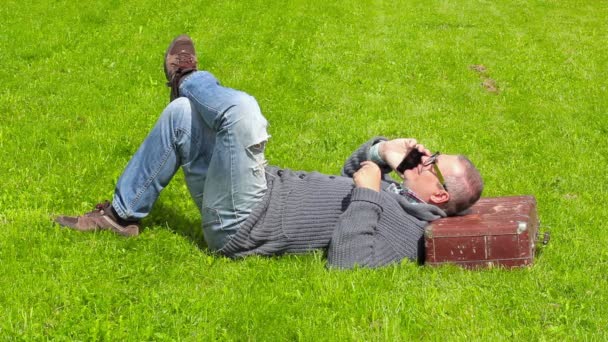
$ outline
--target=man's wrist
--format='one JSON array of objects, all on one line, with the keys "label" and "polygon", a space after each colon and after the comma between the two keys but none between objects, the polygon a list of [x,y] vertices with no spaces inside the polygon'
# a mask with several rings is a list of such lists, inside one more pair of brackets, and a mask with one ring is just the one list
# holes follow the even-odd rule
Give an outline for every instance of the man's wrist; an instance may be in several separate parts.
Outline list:
[{"label": "man's wrist", "polygon": [[375,163],[380,166],[386,166],[387,164],[382,158],[380,152],[381,144],[385,143],[382,141],[371,146],[369,150],[368,151],[368,160],[369,160]]}]

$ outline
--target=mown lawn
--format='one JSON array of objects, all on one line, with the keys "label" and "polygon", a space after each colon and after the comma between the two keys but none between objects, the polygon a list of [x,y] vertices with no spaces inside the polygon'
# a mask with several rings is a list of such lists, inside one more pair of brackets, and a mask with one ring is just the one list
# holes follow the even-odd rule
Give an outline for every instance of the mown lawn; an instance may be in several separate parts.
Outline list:
[{"label": "mown lawn", "polygon": [[[0,340],[413,340],[608,340],[608,235],[606,231],[608,104],[608,2],[604,1],[243,1],[23,1],[5,0],[0,8],[0,175]],[[535,194],[543,229],[551,230],[552,240],[530,269],[467,271],[455,267],[427,268],[408,262],[377,270],[327,271],[322,253],[276,258],[251,258],[236,262],[210,254],[201,240],[200,218],[180,174],[163,193],[139,238],[126,239],[107,233],[83,234],[58,228],[50,222],[53,215],[82,213],[111,195],[117,178],[169,99],[161,64],[166,46],[176,34],[189,33],[197,43],[201,64],[225,84],[254,94],[272,125],[267,157],[272,164],[336,174],[349,153],[370,136],[415,137],[433,150],[470,155],[486,178],[485,196]]]}]

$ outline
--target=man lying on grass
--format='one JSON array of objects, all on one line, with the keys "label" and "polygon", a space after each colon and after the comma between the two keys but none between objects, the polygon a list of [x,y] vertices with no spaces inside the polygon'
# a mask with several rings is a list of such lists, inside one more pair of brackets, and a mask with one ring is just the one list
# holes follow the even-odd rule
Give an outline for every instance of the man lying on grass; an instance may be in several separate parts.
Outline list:
[{"label": "man lying on grass", "polygon": [[[201,211],[205,241],[211,250],[233,258],[251,255],[275,255],[287,253],[301,253],[317,249],[326,249],[329,266],[347,268],[355,266],[377,267],[405,259],[417,260],[424,228],[429,221],[465,210],[479,199],[483,186],[480,174],[465,156],[432,154],[414,139],[387,140],[380,137],[371,139],[354,152],[346,161],[341,176],[330,176],[314,172],[298,172],[265,165],[264,150],[268,138],[267,123],[255,99],[243,92],[221,86],[211,73],[197,70],[197,61],[192,40],[183,34],[172,41],[166,53],[164,66],[171,92],[171,100],[153,129],[128,164],[117,184],[112,202],[99,203],[94,211],[78,217],[58,216],[55,221],[61,225],[82,231],[110,230],[127,237],[139,234],[139,221],[148,215],[160,193],[181,166],[191,195]],[[422,155],[411,168],[404,171],[399,166],[412,150]],[[392,181],[387,173],[397,169],[404,180],[403,184]]]}]

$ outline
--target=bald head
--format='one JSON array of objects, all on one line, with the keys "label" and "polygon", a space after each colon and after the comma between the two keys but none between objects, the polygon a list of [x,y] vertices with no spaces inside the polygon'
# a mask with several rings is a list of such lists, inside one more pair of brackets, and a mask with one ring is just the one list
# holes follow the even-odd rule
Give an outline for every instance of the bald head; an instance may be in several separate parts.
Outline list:
[{"label": "bald head", "polygon": [[453,164],[453,170],[450,175],[446,176],[446,185],[450,195],[450,199],[441,206],[448,216],[456,215],[469,208],[479,199],[483,190],[483,181],[479,172],[470,160],[465,155],[456,155],[456,163]]}]

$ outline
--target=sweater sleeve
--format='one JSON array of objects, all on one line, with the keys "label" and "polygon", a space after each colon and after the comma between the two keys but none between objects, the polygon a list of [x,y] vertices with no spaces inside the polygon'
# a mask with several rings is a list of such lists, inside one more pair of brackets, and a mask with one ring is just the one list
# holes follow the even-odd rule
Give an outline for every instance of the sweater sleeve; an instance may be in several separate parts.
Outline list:
[{"label": "sweater sleeve", "polygon": [[352,194],[351,201],[347,209],[340,217],[331,239],[328,249],[328,267],[345,268],[351,268],[357,265],[364,267],[379,267],[395,261],[396,254],[389,243],[378,233],[378,223],[383,211],[381,204],[382,197],[380,193],[366,188],[354,188]]},{"label": "sweater sleeve", "polygon": [[[361,162],[371,160],[370,155],[370,148],[374,145],[378,143],[387,139],[383,137],[374,137],[363,144],[356,150],[355,150],[345,162],[341,171],[341,175],[345,177],[352,177],[353,175],[360,167]],[[385,175],[391,172],[391,168],[386,164],[382,164],[384,165],[379,165],[383,175]]]}]

